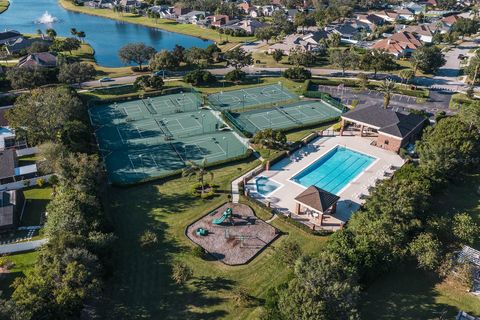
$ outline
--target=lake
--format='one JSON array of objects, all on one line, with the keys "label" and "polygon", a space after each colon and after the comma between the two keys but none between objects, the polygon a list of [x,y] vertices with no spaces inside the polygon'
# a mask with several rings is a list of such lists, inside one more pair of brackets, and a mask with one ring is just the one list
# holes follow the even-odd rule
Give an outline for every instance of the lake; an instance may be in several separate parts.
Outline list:
[{"label": "lake", "polygon": [[[24,33],[35,33],[39,29],[44,31],[48,28],[54,28],[59,36],[71,36],[70,29],[75,28],[86,33],[85,41],[94,48],[96,61],[99,65],[109,67],[120,67],[124,65],[118,57],[118,50],[126,44],[134,42],[142,42],[159,50],[164,49],[171,50],[177,43],[188,49],[193,46],[204,48],[213,42],[207,41],[194,37],[139,25],[127,23],[105,18],[68,11],[62,8],[56,0],[10,0],[10,8],[0,15],[0,30],[11,29]],[[47,12],[57,20],[53,23],[43,24],[37,21]]]}]

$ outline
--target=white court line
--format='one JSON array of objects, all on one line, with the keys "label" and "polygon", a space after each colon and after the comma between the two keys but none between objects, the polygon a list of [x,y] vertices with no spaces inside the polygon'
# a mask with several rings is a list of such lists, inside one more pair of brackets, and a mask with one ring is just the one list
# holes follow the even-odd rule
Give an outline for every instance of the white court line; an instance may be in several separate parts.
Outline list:
[{"label": "white court line", "polygon": [[119,134],[119,136],[122,142],[122,144],[125,144],[124,140],[122,136],[118,126],[115,126],[116,129],[118,134]]},{"label": "white court line", "polygon": [[130,154],[127,154],[128,157],[130,162],[131,166],[135,173],[138,173],[134,164],[133,163],[132,159]]}]

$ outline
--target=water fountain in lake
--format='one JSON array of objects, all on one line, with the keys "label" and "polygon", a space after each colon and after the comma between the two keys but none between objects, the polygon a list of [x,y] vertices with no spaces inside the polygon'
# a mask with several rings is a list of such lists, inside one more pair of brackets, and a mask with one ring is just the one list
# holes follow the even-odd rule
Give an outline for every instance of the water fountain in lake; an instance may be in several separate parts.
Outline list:
[{"label": "water fountain in lake", "polygon": [[50,14],[48,11],[45,11],[42,16],[38,19],[37,18],[36,23],[43,24],[51,24],[58,21],[58,19]]}]

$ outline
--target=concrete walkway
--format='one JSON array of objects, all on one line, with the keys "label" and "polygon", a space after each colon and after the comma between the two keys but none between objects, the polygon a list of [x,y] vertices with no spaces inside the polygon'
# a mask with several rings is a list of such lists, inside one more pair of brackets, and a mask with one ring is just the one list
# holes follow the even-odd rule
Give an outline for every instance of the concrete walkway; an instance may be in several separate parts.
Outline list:
[{"label": "concrete walkway", "polygon": [[5,254],[19,252],[35,250],[44,244],[49,240],[47,239],[39,239],[41,240],[36,240],[32,241],[24,242],[13,243],[13,244],[0,245],[0,254]]}]

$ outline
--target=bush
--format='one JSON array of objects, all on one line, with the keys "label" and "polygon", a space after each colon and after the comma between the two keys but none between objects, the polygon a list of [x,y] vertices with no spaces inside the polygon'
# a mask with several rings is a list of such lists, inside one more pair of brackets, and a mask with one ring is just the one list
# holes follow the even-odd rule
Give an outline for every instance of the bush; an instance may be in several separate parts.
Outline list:
[{"label": "bush", "polygon": [[216,82],[216,78],[209,71],[201,70],[195,70],[186,74],[183,79],[185,82],[198,86],[198,85],[202,85],[214,82]]},{"label": "bush", "polygon": [[237,69],[234,69],[226,74],[225,76],[225,80],[233,82],[241,82],[245,80],[246,78],[246,73],[241,70]]},{"label": "bush", "polygon": [[151,247],[157,244],[158,243],[158,239],[156,233],[150,230],[147,230],[140,236],[139,241],[141,247]]},{"label": "bush", "polygon": [[179,284],[183,284],[187,281],[193,276],[193,272],[192,269],[182,262],[175,262],[173,265],[172,272],[172,276],[171,276],[175,283]]},{"label": "bush", "polygon": [[232,298],[234,305],[238,307],[242,307],[246,306],[251,303],[252,298],[245,289],[241,288],[237,288],[233,290],[232,294]]},{"label": "bush", "polygon": [[297,242],[288,240],[285,240],[279,248],[279,255],[282,262],[288,267],[293,267],[298,258],[299,258],[303,255],[302,250],[300,246]]},{"label": "bush", "polygon": [[42,187],[44,186],[46,182],[45,179],[41,178],[40,178],[38,179],[37,179],[36,183],[38,187]]},{"label": "bush", "polygon": [[308,70],[302,67],[292,67],[294,68],[289,68],[282,73],[285,78],[297,81],[304,81],[311,78],[311,72]]}]

